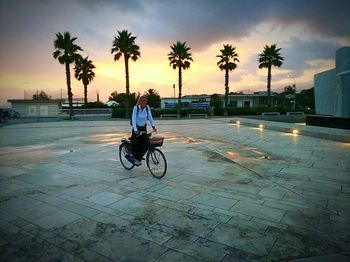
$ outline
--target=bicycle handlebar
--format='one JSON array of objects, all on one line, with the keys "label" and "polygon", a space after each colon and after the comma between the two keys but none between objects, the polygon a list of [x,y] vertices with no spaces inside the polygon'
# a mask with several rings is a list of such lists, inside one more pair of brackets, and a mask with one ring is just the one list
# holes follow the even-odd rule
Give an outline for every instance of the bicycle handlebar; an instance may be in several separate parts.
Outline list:
[{"label": "bicycle handlebar", "polygon": [[149,135],[149,136],[154,133],[158,131],[153,131],[155,130],[152,131],[148,133],[145,131],[140,131],[138,135],[137,136],[137,137],[142,135],[145,134]]}]

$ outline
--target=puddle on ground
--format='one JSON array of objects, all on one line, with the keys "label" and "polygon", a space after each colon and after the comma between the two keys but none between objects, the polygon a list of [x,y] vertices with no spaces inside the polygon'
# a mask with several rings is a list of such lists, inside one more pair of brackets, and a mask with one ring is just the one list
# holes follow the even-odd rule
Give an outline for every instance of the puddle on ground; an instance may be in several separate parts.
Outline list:
[{"label": "puddle on ground", "polygon": [[118,133],[112,134],[106,133],[108,134],[98,134],[92,135],[82,140],[83,143],[88,144],[101,144],[102,146],[106,146],[115,145],[120,143],[122,138],[127,137],[129,137],[130,133]]},{"label": "puddle on ground", "polygon": [[232,163],[232,161],[226,157],[225,157],[219,153],[216,152],[208,149],[202,148],[194,148],[200,151],[207,157],[207,161],[210,162],[217,162]]}]

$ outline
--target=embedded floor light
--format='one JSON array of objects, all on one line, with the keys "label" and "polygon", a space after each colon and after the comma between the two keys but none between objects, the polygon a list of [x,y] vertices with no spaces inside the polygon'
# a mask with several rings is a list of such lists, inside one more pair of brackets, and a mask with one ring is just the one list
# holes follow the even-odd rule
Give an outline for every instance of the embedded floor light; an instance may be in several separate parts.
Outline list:
[{"label": "embedded floor light", "polygon": [[299,133],[297,129],[293,129],[292,133],[294,134],[298,134]]},{"label": "embedded floor light", "polygon": [[236,124],[239,125],[240,125],[240,121],[236,121]]},{"label": "embedded floor light", "polygon": [[265,128],[264,127],[264,125],[260,124],[259,127],[261,129]]}]

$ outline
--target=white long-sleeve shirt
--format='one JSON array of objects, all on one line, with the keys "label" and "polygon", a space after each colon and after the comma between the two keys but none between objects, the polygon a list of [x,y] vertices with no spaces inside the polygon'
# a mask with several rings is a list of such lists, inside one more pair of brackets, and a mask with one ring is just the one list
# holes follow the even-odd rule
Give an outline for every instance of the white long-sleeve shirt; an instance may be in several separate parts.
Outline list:
[{"label": "white long-sleeve shirt", "polygon": [[[135,105],[137,106],[134,106],[132,114],[132,127],[134,131],[138,131],[137,126],[145,126],[147,122],[147,117],[152,127],[155,127],[155,124],[152,115],[150,107],[147,104],[146,107],[142,110],[140,105]],[[137,107],[139,107],[139,111],[137,114]],[[148,110],[146,108],[147,106],[148,108]],[[148,114],[147,115],[147,110],[148,112]]]}]

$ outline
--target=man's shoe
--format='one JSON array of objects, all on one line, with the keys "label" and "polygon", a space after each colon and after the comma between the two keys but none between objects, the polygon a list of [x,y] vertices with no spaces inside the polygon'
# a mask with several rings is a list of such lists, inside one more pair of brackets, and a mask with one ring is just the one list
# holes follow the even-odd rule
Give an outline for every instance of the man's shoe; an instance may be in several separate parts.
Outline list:
[{"label": "man's shoe", "polygon": [[134,161],[134,165],[139,166],[142,164],[139,160],[135,159]]}]

